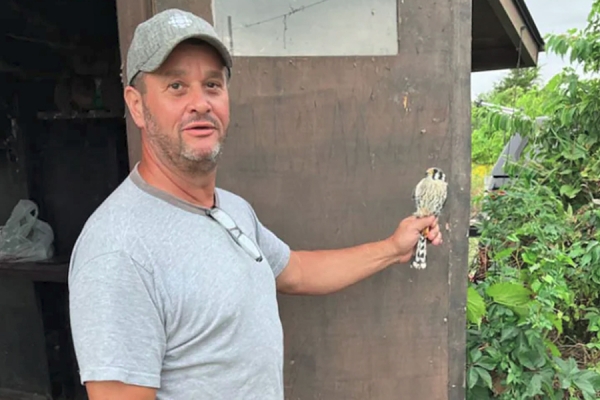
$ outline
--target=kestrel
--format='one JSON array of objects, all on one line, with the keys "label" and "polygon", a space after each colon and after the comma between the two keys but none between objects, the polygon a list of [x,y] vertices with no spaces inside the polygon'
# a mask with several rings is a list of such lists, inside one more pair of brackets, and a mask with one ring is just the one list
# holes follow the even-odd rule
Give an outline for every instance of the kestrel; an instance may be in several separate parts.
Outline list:
[{"label": "kestrel", "polygon": [[[446,174],[439,168],[433,167],[427,169],[425,177],[418,182],[413,193],[413,201],[414,199],[417,211],[413,214],[417,217],[427,217],[432,215],[439,216],[445,204],[447,197],[447,187]],[[428,229],[426,228],[420,235],[416,248],[415,256],[410,267],[417,269],[425,269],[427,256],[427,241]]]}]

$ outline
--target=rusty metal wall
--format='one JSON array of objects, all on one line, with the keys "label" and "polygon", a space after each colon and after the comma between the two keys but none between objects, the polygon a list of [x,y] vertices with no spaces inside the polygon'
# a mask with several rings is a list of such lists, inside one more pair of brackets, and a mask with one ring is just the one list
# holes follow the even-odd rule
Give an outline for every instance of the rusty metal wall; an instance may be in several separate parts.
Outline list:
[{"label": "rusty metal wall", "polygon": [[[231,89],[232,121],[217,184],[250,200],[262,222],[296,249],[336,248],[381,239],[392,233],[399,221],[413,211],[411,191],[428,166],[443,167],[450,179],[450,198],[441,221],[446,240],[442,247],[430,250],[429,268],[419,272],[400,264],[339,293],[323,297],[280,297],[280,311],[285,331],[285,382],[287,399],[381,399],[418,399],[439,400],[464,398],[464,369],[465,311],[470,172],[470,118],[471,2],[467,0],[398,0],[399,55],[374,57],[236,57]],[[191,10],[212,21],[214,17],[209,0],[154,0],[151,12],[174,6]],[[122,30],[129,32],[138,20],[120,13]]]}]

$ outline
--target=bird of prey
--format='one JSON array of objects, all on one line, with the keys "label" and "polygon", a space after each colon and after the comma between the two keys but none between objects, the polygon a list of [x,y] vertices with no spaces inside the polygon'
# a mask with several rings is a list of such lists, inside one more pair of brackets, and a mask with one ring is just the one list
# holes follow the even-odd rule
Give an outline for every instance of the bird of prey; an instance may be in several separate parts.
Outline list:
[{"label": "bird of prey", "polygon": [[[445,174],[440,168],[434,167],[426,169],[425,177],[418,182],[413,193],[413,200],[415,201],[416,209],[414,215],[419,218],[434,215],[439,216],[445,204],[447,197],[447,183]],[[415,269],[425,269],[427,256],[427,243],[428,227],[421,234],[418,241],[414,258],[410,266]]]}]

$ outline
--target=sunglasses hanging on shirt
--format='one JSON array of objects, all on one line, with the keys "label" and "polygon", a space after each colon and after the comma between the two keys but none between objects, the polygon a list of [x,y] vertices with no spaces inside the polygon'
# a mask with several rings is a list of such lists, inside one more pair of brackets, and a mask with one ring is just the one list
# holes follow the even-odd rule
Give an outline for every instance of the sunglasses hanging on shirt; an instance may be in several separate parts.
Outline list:
[{"label": "sunglasses hanging on shirt", "polygon": [[227,230],[236,243],[256,261],[261,262],[263,258],[259,249],[252,239],[242,232],[233,219],[225,212],[222,209],[214,207],[205,211],[206,215],[210,217]]}]

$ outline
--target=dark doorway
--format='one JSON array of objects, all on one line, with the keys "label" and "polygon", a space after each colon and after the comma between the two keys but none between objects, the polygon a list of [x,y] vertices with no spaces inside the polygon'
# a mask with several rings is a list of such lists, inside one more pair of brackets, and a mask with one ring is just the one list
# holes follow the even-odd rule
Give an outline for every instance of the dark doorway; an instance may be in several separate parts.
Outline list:
[{"label": "dark doorway", "polygon": [[[115,1],[97,0],[2,0],[0,4],[0,225],[4,224],[19,199],[30,199],[38,205],[40,219],[50,224],[54,233],[54,256],[44,262],[17,263],[0,260],[0,285],[18,285],[22,288],[0,306],[3,324],[0,328],[0,355],[4,350],[8,356],[0,364],[0,393],[19,393],[23,396],[50,395],[52,399],[68,400],[83,397],[72,349],[68,320],[67,286],[68,260],[77,236],[89,216],[126,176],[129,170],[126,132],[120,73],[121,64]],[[29,288],[35,300],[30,307],[24,305]],[[34,348],[39,350],[24,352],[22,348]]]}]

